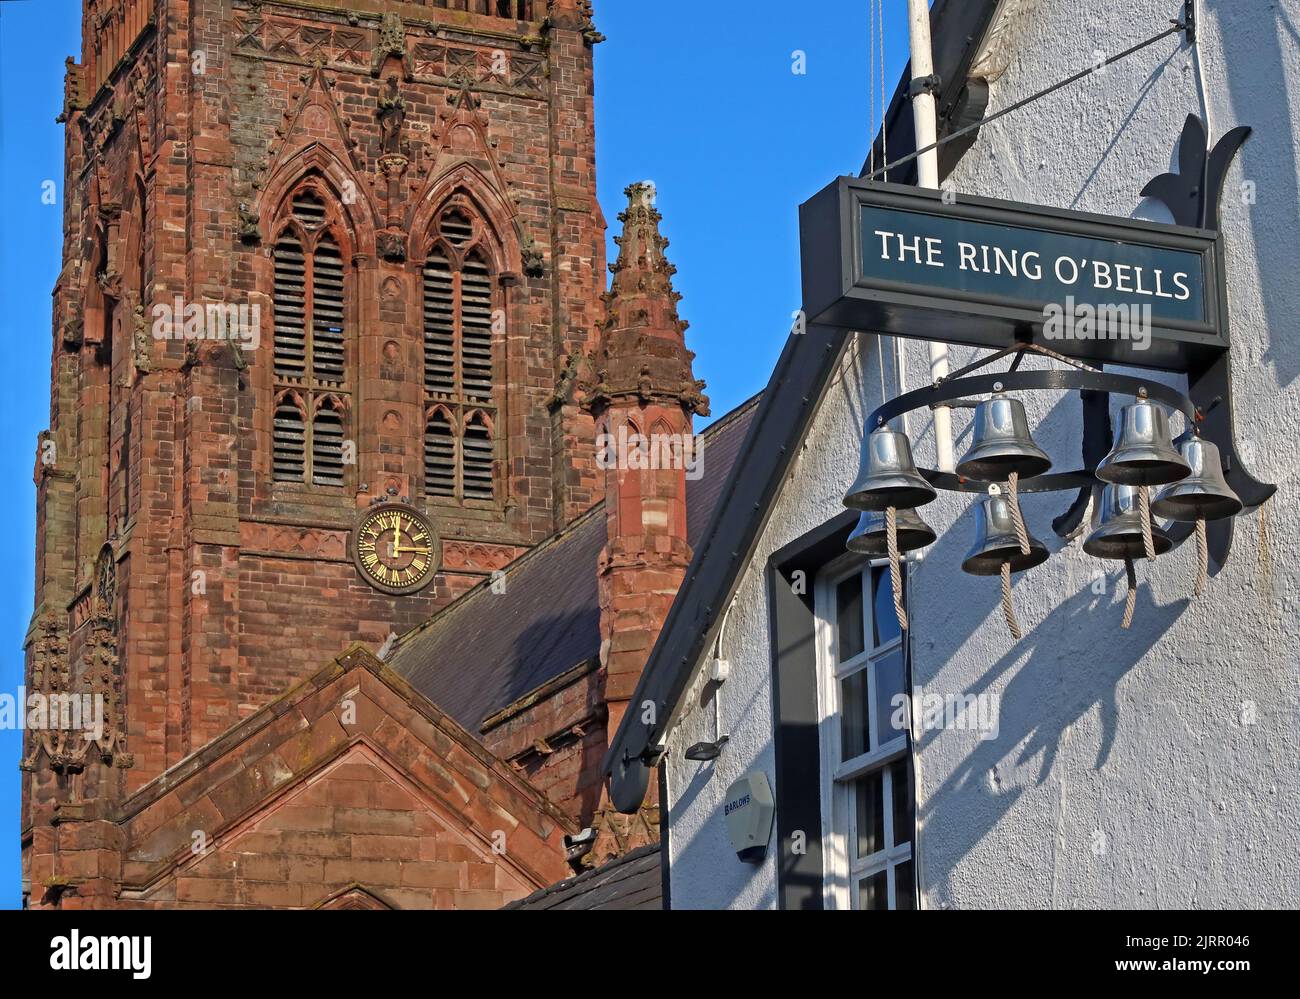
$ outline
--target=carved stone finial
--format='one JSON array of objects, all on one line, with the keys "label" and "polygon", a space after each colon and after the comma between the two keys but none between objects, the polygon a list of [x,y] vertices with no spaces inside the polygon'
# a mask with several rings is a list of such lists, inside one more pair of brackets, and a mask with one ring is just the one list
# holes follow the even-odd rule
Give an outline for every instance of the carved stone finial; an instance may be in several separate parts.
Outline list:
[{"label": "carved stone finial", "polygon": [[406,49],[406,33],[401,17],[392,11],[382,14],[378,41],[372,51],[371,62],[371,76],[378,76],[386,61],[391,57],[398,57],[403,65],[404,78],[409,81],[413,76],[413,67]]},{"label": "carved stone finial", "polygon": [[605,297],[606,311],[599,346],[590,363],[597,377],[583,388],[588,408],[602,409],[616,400],[675,402],[691,413],[708,414],[708,401],[701,391],[703,384],[692,376],[692,354],[684,344],[685,324],[677,314],[678,295],[672,285],[673,266],[664,255],[668,242],[658,229],[662,218],[655,205],[657,191],[651,182],[631,184],[626,190],[629,206],[618,216],[624,227],[618,240],[619,256],[610,269],[614,276],[610,290]]}]

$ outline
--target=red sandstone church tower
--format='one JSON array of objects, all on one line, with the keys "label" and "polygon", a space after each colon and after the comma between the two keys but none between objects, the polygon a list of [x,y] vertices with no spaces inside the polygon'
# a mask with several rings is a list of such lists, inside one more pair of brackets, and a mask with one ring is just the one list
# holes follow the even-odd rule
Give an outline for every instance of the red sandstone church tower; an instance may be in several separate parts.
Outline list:
[{"label": "red sandstone church tower", "polygon": [[[553,533],[604,496],[592,416],[567,393],[578,359],[592,350],[604,312],[605,223],[595,197],[592,79],[593,28],[589,0],[85,0],[82,56],[67,67],[64,265],[53,294],[52,413],[38,450],[37,606],[26,641],[30,691],[101,693],[109,710],[99,738],[30,732],[24,751],[24,873],[33,894],[58,893],[63,876],[44,867],[51,825],[91,819],[129,797],[359,641],[376,650]],[[663,516],[680,519],[677,499],[662,496]],[[661,554],[678,572],[682,556],[675,546]]]}]

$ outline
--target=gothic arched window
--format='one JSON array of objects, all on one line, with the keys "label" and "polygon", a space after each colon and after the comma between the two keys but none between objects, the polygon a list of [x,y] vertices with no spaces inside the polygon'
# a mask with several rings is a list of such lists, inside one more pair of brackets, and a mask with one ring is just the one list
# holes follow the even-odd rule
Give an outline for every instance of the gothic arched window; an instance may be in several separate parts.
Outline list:
[{"label": "gothic arched window", "polygon": [[342,228],[336,202],[319,181],[308,178],[292,194],[278,223],[272,249],[274,268],[274,376],[277,401],[273,421],[273,480],[339,487],[344,485],[345,444],[350,391],[346,334],[346,298],[349,286]]},{"label": "gothic arched window", "polygon": [[494,329],[498,306],[490,232],[481,217],[460,204],[445,209],[437,218],[434,240],[423,269],[424,345],[424,387],[426,399],[425,478],[427,495],[466,500],[492,500],[497,498],[495,429],[497,417]]}]

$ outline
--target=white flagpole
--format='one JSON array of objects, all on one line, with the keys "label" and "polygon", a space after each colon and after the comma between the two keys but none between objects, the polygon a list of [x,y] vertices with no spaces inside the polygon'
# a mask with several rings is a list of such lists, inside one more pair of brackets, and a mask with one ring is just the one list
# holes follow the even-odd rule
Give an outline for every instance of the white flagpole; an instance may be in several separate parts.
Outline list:
[{"label": "white flagpole", "polygon": [[[934,74],[928,0],[908,0],[911,68],[913,81],[925,80]],[[916,87],[912,103],[917,150],[937,142],[936,96],[929,90]],[[941,471],[952,471],[954,466],[951,410],[944,405],[934,409],[933,416],[938,463]],[[937,149],[933,149],[917,158],[918,186],[937,190],[939,182]],[[948,347],[944,343],[929,341],[930,376],[933,382],[949,374]]]}]

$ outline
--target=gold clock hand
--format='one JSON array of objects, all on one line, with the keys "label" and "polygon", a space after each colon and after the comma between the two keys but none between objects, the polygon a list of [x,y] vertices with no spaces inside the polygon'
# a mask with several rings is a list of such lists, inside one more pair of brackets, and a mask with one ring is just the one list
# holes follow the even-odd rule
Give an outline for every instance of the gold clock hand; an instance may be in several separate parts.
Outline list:
[{"label": "gold clock hand", "polygon": [[398,557],[403,554],[428,555],[428,548],[417,545],[408,548],[400,545],[401,536],[399,528],[393,547],[393,557]]},{"label": "gold clock hand", "polygon": [[397,522],[394,527],[395,534],[393,543],[391,547],[392,557],[396,558],[405,553],[401,544],[402,540],[401,522]]}]

